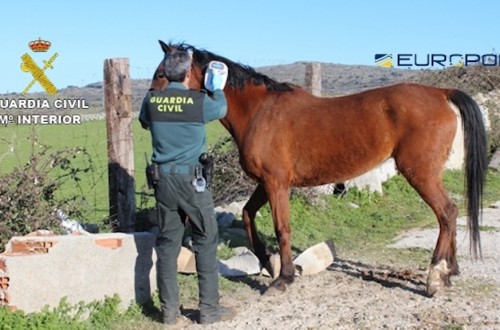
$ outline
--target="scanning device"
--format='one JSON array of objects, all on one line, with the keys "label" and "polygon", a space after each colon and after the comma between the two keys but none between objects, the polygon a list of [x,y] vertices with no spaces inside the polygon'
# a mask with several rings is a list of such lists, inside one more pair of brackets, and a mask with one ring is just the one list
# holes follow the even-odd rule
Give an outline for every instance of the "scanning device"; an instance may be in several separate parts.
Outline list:
[{"label": "scanning device", "polygon": [[218,61],[211,61],[208,65],[205,75],[204,80],[204,84],[206,89],[212,92],[218,89],[224,89],[228,76],[228,68],[226,64],[222,62]]}]

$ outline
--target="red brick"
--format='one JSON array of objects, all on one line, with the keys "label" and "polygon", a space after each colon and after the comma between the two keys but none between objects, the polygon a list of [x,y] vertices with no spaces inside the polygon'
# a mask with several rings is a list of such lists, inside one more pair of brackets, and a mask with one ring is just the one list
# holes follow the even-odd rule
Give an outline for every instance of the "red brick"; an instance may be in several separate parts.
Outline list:
[{"label": "red brick", "polygon": [[9,277],[5,276],[0,276],[0,289],[6,290],[7,288],[8,290],[9,284]]},{"label": "red brick", "polygon": [[48,253],[49,249],[53,247],[56,242],[52,241],[41,241],[19,240],[11,240],[11,247],[9,253],[12,254],[43,254]]},{"label": "red brick", "polygon": [[122,239],[114,238],[105,238],[103,239],[96,239],[95,241],[96,245],[97,245],[108,248],[115,249],[121,247],[123,243]]}]

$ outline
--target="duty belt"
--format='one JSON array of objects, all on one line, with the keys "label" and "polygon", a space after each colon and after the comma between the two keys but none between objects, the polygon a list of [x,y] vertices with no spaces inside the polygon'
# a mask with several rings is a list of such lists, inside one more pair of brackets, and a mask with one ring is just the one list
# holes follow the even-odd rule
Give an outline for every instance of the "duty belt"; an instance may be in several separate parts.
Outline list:
[{"label": "duty belt", "polygon": [[193,165],[175,164],[162,164],[158,166],[160,167],[161,172],[165,173],[186,174],[194,174],[195,172],[195,168],[201,166],[197,165]]}]

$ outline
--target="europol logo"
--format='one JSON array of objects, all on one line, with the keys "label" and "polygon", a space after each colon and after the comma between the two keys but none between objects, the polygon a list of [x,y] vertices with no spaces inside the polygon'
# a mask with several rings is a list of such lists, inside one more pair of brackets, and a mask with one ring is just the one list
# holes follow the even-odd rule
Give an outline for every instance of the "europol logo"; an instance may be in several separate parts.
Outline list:
[{"label": "europol logo", "polygon": [[408,68],[415,67],[435,67],[442,68],[455,66],[459,67],[476,65],[487,66],[500,66],[500,54],[493,52],[485,54],[467,53],[454,53],[450,54],[436,53],[423,54],[409,53],[387,54],[375,54],[375,65],[382,67],[394,67],[399,68],[404,67]]},{"label": "europol logo", "polygon": [[375,62],[377,66],[384,67],[393,67],[393,65],[392,54],[375,54]]},{"label": "europol logo", "polygon": [[[43,60],[43,67],[39,67],[33,59],[28,53],[21,56],[22,63],[21,64],[21,70],[27,73],[31,73],[32,79],[30,82],[20,95],[24,95],[30,90],[33,85],[37,82],[51,95],[56,95],[57,89],[47,76],[46,77],[45,70],[48,68],[53,69],[52,63],[54,62],[58,55],[58,53],[54,53],[48,60]],[[40,39],[29,42],[28,45],[31,50],[36,53],[46,53],[50,48],[52,44],[48,41]]]}]

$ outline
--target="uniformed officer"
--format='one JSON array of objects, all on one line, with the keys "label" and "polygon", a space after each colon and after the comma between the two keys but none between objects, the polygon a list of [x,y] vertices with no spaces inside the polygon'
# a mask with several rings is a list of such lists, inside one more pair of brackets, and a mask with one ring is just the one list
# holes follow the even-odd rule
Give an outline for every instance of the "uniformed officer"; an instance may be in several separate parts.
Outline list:
[{"label": "uniformed officer", "polygon": [[186,224],[185,220],[187,215],[191,224],[193,240],[192,244],[196,260],[196,267],[198,275],[200,323],[212,323],[233,317],[233,309],[219,306],[218,267],[216,256],[218,240],[218,229],[214,215],[214,206],[212,192],[206,188],[201,173],[200,155],[206,151],[206,136],[204,124],[224,117],[228,109],[220,75],[212,74],[209,84],[213,90],[213,98],[200,91],[191,90],[187,88],[190,77],[191,55],[184,50],[167,54],[163,62],[164,72],[169,82],[168,86],[160,91],[149,91],[144,99],[139,118],[143,128],[149,128],[152,138],[153,153],[151,162],[158,165],[159,176],[155,186],[155,191],[160,231],[156,242],[157,260],[157,280],[164,323],[174,324],[180,314],[179,291],[177,280],[177,261]]}]

